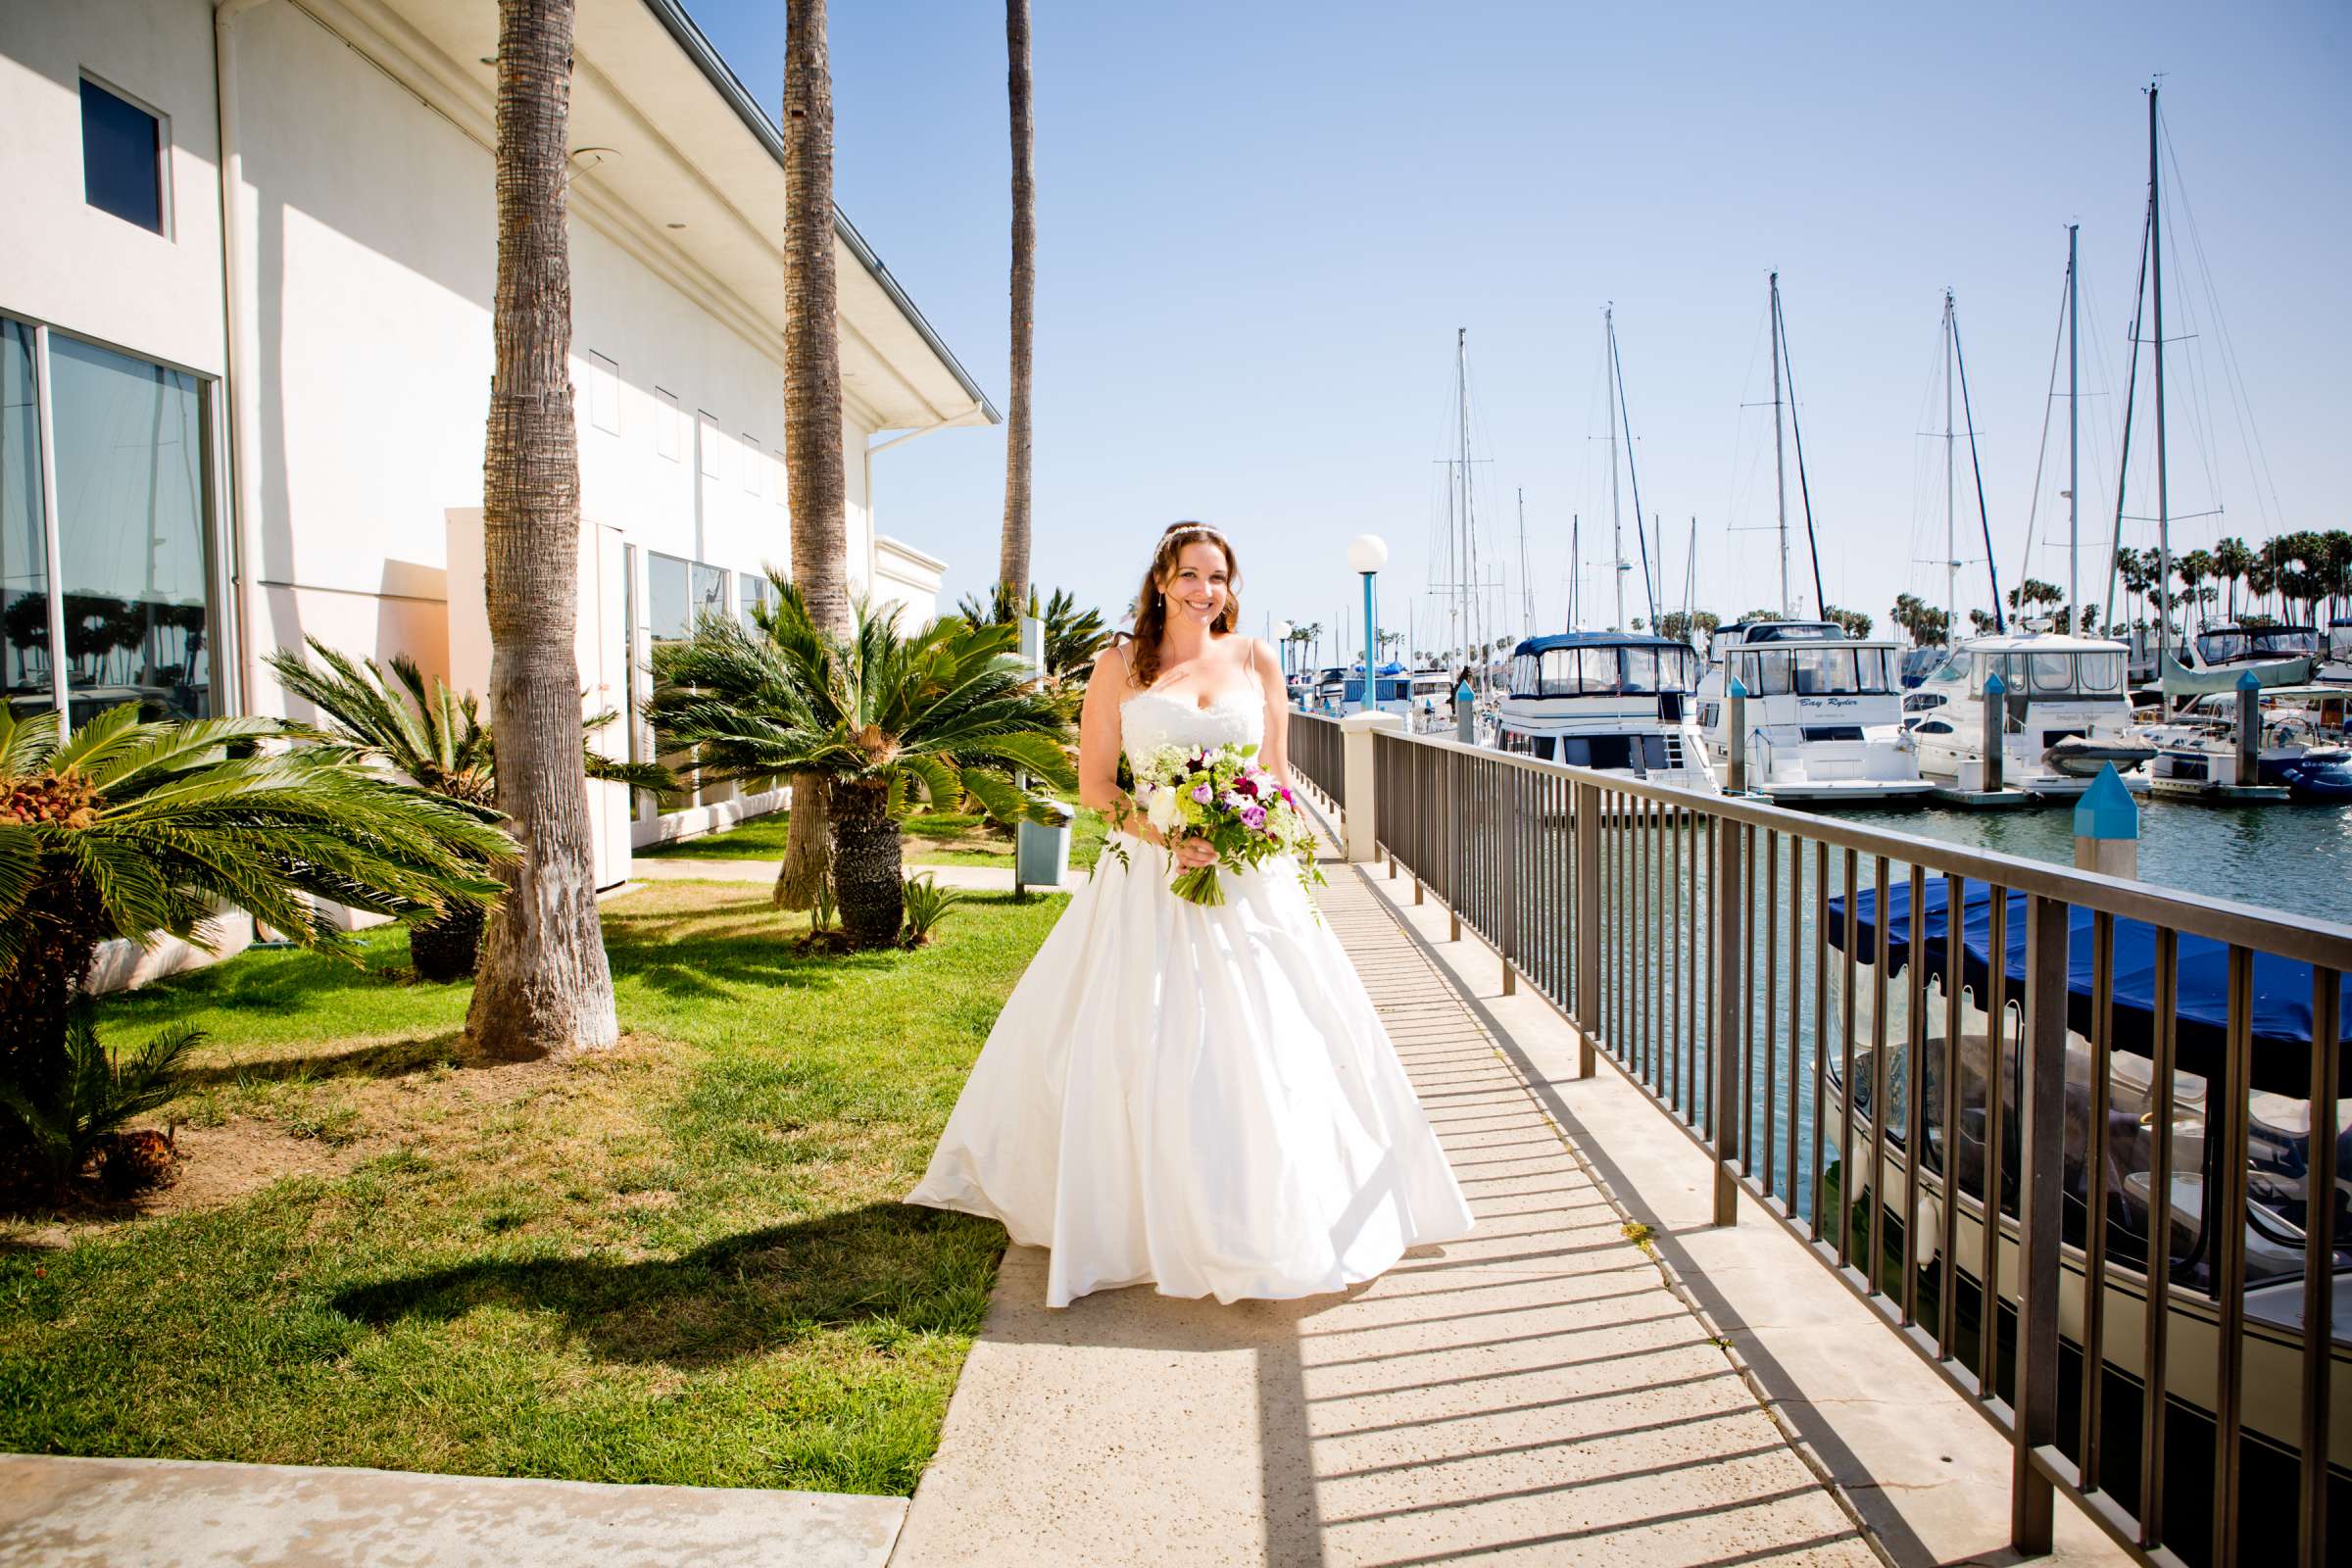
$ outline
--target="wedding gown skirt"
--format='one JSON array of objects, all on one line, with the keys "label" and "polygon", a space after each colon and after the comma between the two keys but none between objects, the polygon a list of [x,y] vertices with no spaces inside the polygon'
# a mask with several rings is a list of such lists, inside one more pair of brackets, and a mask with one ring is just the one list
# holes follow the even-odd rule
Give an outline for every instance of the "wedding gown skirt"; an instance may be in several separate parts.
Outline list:
[{"label": "wedding gown skirt", "polygon": [[[1017,1244],[1051,1249],[1047,1303],[1055,1308],[1098,1289],[1152,1282],[1163,1296],[1288,1298],[1334,1291],[1384,1272],[1409,1247],[1466,1236],[1474,1219],[1358,974],[1288,862],[1220,873],[1228,902],[1210,908],[1171,894],[1164,851],[1115,831],[1129,863],[1106,852],[1052,930],[994,1025],[919,1185],[902,1200],[998,1218]],[[1221,715],[1156,693],[1125,704],[1126,744],[1138,752],[1139,709],[1152,702],[1193,711],[1160,719],[1180,742],[1254,739],[1259,711]]]}]

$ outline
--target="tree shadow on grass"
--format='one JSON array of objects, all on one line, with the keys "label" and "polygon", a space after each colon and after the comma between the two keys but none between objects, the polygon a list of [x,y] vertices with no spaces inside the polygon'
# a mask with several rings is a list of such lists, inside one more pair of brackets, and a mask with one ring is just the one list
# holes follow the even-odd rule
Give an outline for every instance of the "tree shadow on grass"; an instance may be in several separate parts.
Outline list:
[{"label": "tree shadow on grass", "polygon": [[317,1008],[323,994],[388,992],[414,988],[444,990],[417,981],[410,967],[406,942],[396,937],[381,937],[368,944],[360,964],[315,953],[298,951],[250,950],[234,958],[104,999],[108,1022],[133,1026],[149,1020],[171,1021],[192,1005],[213,1004],[249,1013],[293,1015]]},{"label": "tree shadow on grass", "polygon": [[1006,1239],[1002,1226],[967,1215],[895,1202],[877,1202],[716,1240],[681,1257],[625,1260],[599,1256],[512,1259],[487,1258],[346,1289],[330,1304],[349,1318],[378,1329],[418,1321],[452,1323],[484,1306],[559,1313],[570,1334],[606,1360],[700,1368],[762,1354],[819,1330],[887,1322],[908,1331],[977,1332]]},{"label": "tree shadow on grass", "polygon": [[184,1067],[173,1075],[183,1091],[224,1084],[244,1086],[270,1082],[361,1078],[390,1081],[441,1068],[465,1071],[513,1065],[470,1055],[465,1051],[462,1031],[454,1031],[306,1054],[263,1056]]}]

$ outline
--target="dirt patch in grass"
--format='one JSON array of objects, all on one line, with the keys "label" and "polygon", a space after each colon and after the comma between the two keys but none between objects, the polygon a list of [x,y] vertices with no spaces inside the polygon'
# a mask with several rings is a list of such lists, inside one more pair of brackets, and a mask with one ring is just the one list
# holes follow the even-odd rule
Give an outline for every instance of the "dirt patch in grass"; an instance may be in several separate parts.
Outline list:
[{"label": "dirt patch in grass", "polygon": [[[593,1162],[601,1176],[612,1174],[606,1154],[648,1141],[634,1103],[656,1077],[679,1078],[681,1047],[647,1036],[625,1036],[613,1047],[576,1063],[463,1058],[412,1043],[234,1066],[200,1064],[193,1076],[231,1072],[266,1112],[219,1111],[214,1088],[198,1087],[194,1103],[213,1111],[209,1120],[186,1120],[186,1099],[146,1121],[173,1127],[176,1180],[125,1200],[109,1200],[91,1188],[77,1188],[58,1210],[0,1222],[0,1247],[68,1248],[144,1220],[210,1210],[235,1203],[292,1177],[335,1179],[367,1169],[412,1178],[464,1164],[470,1178],[531,1165],[548,1181],[564,1175],[566,1153],[574,1185]],[[660,1207],[676,1195],[622,1193],[614,1197],[614,1208]],[[314,1070],[321,1059],[346,1069],[323,1079]]]}]

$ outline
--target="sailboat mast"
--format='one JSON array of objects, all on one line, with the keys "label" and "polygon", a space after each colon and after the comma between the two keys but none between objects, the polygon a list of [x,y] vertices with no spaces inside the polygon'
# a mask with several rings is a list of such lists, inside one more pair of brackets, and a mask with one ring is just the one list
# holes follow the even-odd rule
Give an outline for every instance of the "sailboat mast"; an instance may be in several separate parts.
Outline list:
[{"label": "sailboat mast", "polygon": [[2162,297],[2160,172],[2158,158],[2158,89],[2153,82],[2148,91],[2149,144],[2149,220],[2151,276],[2153,291],[2152,317],[2159,554],[2158,603],[2160,627],[2157,671],[2161,682],[2169,654],[2172,564],[2169,539],[2169,501],[2164,375],[2164,330]]},{"label": "sailboat mast", "polygon": [[1947,647],[1957,641],[1957,617],[1956,589],[1958,566],[1956,552],[1956,454],[1953,410],[1954,380],[1952,365],[1954,338],[1954,298],[1952,290],[1947,288],[1944,295],[1943,321],[1945,348],[1946,429],[1944,433],[1946,448],[1946,576]]},{"label": "sailboat mast", "polygon": [[1521,584],[1523,638],[1532,636],[1534,615],[1532,582],[1530,575],[1525,521],[1524,487],[1517,488],[1519,545],[1519,565]]},{"label": "sailboat mast", "polygon": [[1578,630],[1579,591],[1581,580],[1581,514],[1572,514],[1572,543],[1566,630]]},{"label": "sailboat mast", "polygon": [[[1623,576],[1626,565],[1622,553],[1622,529],[1619,509],[1618,465],[1618,419],[1616,399],[1609,397],[1610,492],[1612,523],[1612,559],[1610,564],[1615,590],[1615,616],[1610,629],[1623,630],[1625,626]],[[1608,372],[1612,384],[1617,378],[1617,354],[1613,328],[1613,304],[1603,309],[1607,351]]]},{"label": "sailboat mast", "polygon": [[1789,555],[1786,499],[1781,343],[1781,316],[1777,270],[1769,274],[1776,471],[1776,496],[1779,541],[1780,609],[1783,618],[1790,618],[1792,612],[1789,590]]},{"label": "sailboat mast", "polygon": [[[1470,641],[1484,641],[1479,625],[1479,601],[1474,595],[1477,577],[1476,537],[1472,507],[1472,485],[1469,419],[1467,396],[1466,328],[1457,328],[1457,412],[1461,498],[1459,512],[1463,533],[1462,557],[1465,567],[1463,580],[1465,648]],[[1471,662],[1479,692],[1486,689],[1485,662],[1482,658]]]},{"label": "sailboat mast", "polygon": [[2078,289],[2079,224],[2069,224],[2068,302],[2069,372],[2069,448],[2070,452],[2068,598],[2065,612],[2067,624],[2061,629],[2073,632],[2079,609],[2079,297]]}]

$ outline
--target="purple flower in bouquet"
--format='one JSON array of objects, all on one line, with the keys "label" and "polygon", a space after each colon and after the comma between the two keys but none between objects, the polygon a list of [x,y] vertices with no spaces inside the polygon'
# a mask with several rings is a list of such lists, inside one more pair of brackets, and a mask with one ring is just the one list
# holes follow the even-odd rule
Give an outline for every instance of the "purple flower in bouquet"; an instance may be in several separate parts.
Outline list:
[{"label": "purple flower in bouquet", "polygon": [[1263,807],[1250,804],[1241,810],[1240,815],[1245,824],[1253,830],[1262,828],[1266,817],[1266,812]]},{"label": "purple flower in bouquet", "polygon": [[1191,797],[1197,804],[1209,805],[1213,798],[1213,789],[1209,783],[1203,782],[1195,786],[1191,792]]}]

